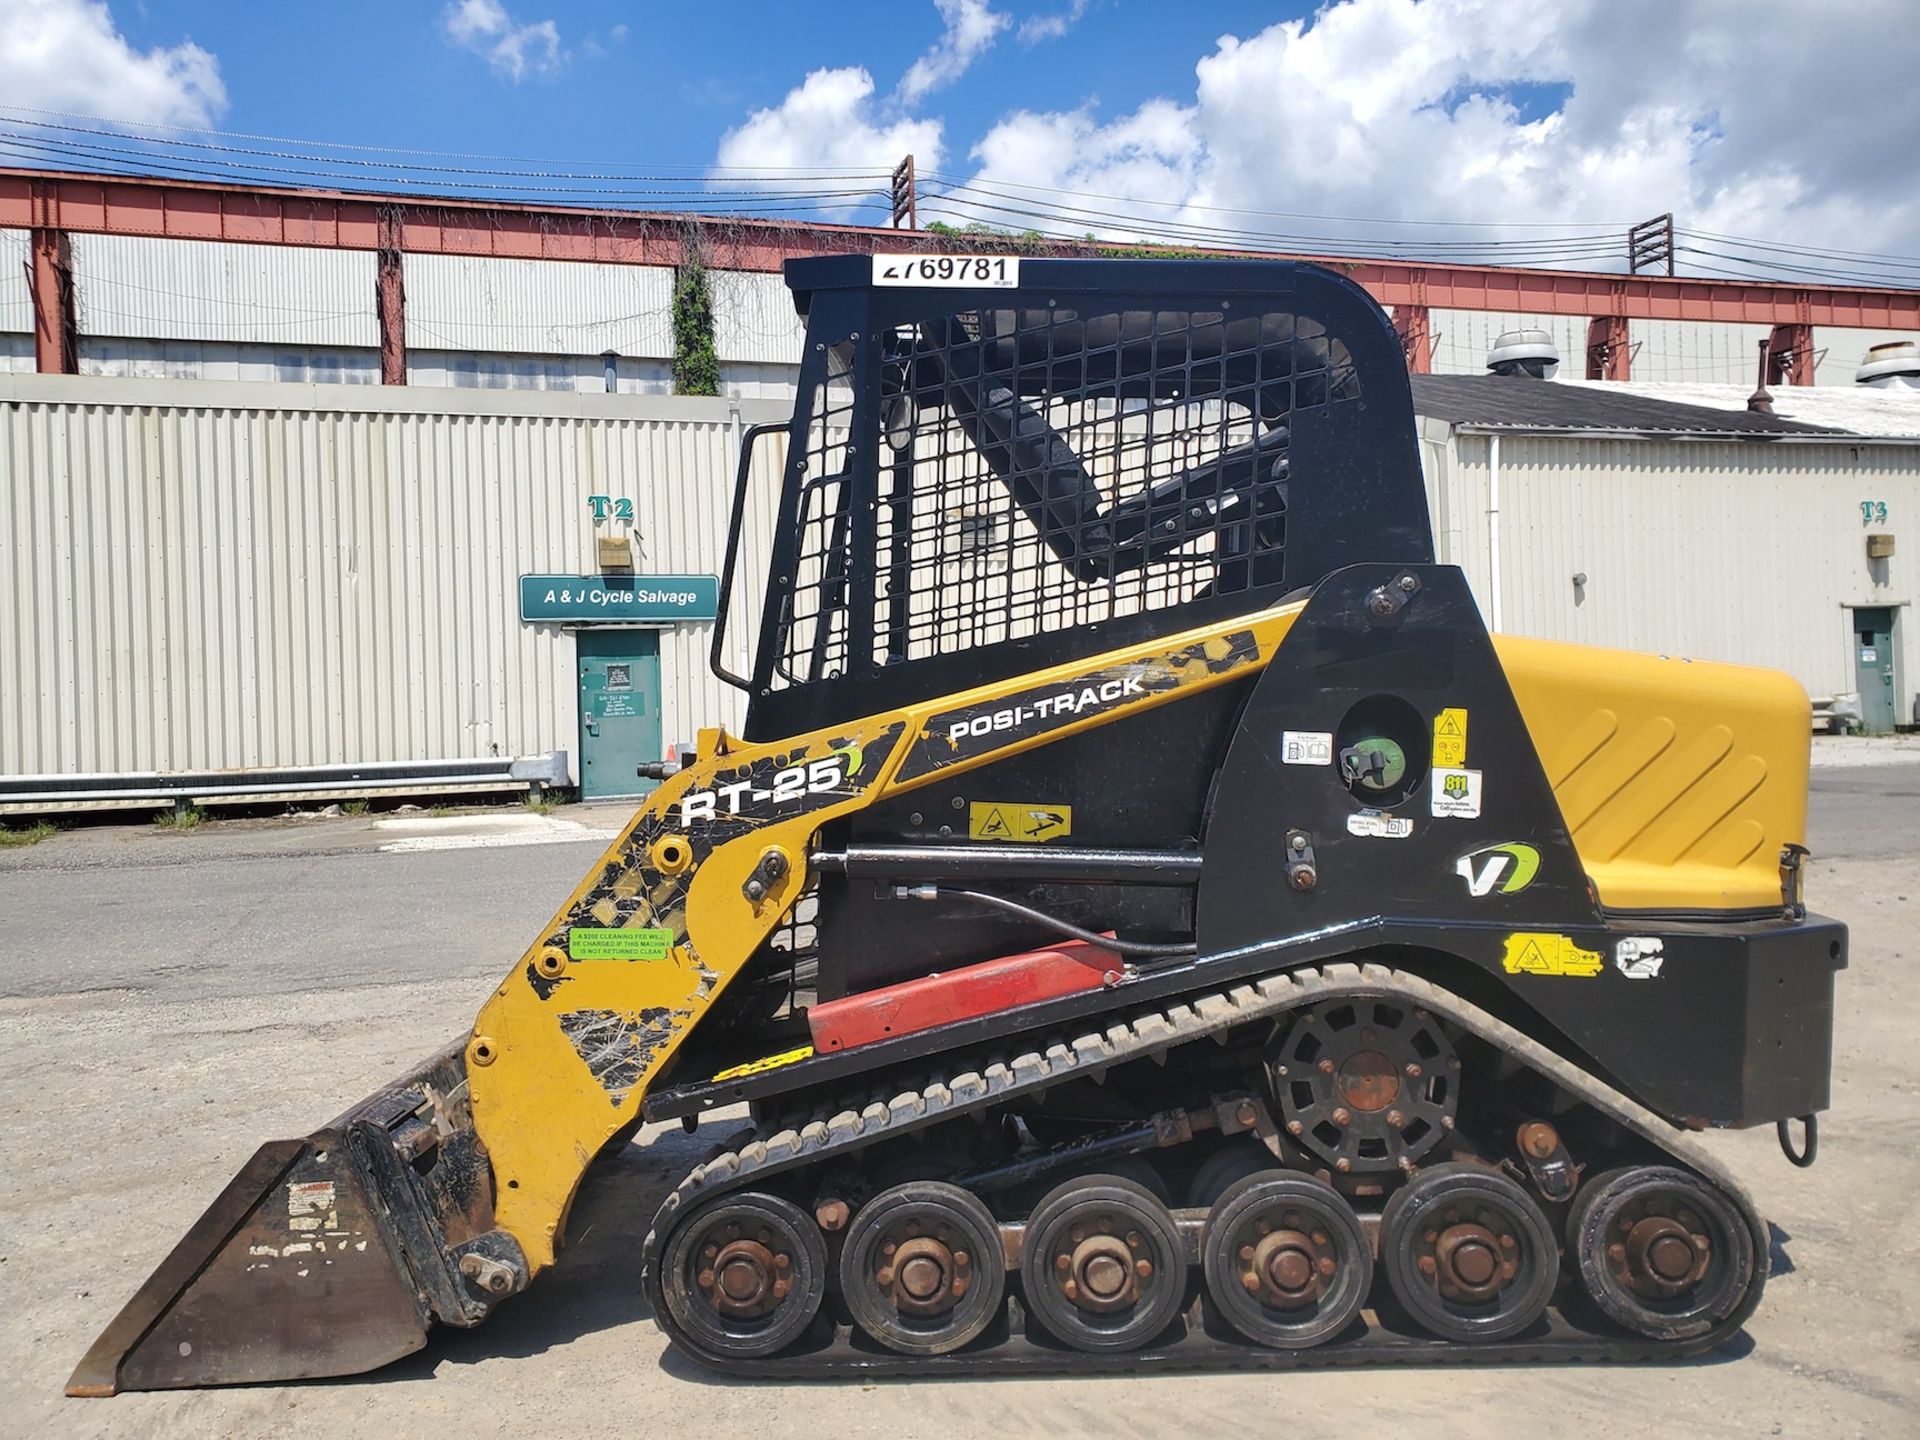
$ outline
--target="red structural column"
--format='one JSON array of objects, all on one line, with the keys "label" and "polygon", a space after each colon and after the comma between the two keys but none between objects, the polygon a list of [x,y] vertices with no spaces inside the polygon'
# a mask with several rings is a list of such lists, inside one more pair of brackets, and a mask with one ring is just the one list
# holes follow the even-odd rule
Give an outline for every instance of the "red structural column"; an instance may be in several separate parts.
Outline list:
[{"label": "red structural column", "polygon": [[1607,315],[1590,318],[1586,348],[1586,378],[1590,380],[1625,381],[1630,379],[1631,350],[1628,318],[1623,315]]},{"label": "red structural column", "polygon": [[407,382],[405,298],[402,252],[403,226],[399,210],[394,207],[382,207],[377,218],[377,253],[376,300],[380,346],[381,378],[384,385],[405,386]]},{"label": "red structural column", "polygon": [[59,189],[56,185],[35,182],[30,189],[28,197],[30,220],[30,293],[35,319],[36,368],[43,373],[75,373],[77,369],[77,326],[69,236],[60,223]]},{"label": "red structural column", "polygon": [[1767,381],[1769,385],[1788,384],[1796,386],[1811,386],[1814,382],[1813,328],[1810,324],[1777,324],[1772,327],[1769,339],[1769,356]]},{"label": "red structural column", "polygon": [[1409,372],[1413,374],[1430,374],[1432,366],[1432,357],[1429,308],[1423,305],[1399,305],[1394,308],[1393,325],[1402,345]]}]

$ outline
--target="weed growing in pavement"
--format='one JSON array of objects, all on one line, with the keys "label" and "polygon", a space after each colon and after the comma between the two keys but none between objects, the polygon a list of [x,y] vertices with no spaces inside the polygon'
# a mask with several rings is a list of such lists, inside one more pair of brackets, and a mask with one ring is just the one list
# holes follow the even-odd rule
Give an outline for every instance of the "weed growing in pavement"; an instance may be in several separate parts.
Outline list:
[{"label": "weed growing in pavement", "polygon": [[362,799],[344,802],[342,809],[344,815],[351,816],[364,816],[370,811],[369,801]]},{"label": "weed growing in pavement", "polygon": [[34,845],[54,834],[57,828],[52,822],[39,820],[22,828],[13,828],[0,823],[0,848],[10,848]]},{"label": "weed growing in pavement", "polygon": [[457,812],[457,807],[449,805],[435,805],[427,812],[431,818],[448,818],[454,816]]},{"label": "weed growing in pavement", "polygon": [[206,812],[199,807],[188,805],[163,811],[155,816],[154,823],[158,828],[182,831],[194,829],[207,818]]}]

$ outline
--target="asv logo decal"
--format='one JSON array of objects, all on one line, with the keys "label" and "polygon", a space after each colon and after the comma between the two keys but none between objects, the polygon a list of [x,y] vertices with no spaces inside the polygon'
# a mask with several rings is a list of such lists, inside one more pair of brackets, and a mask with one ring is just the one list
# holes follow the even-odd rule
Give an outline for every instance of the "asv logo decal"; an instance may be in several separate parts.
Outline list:
[{"label": "asv logo decal", "polygon": [[1617,942],[1615,964],[1622,974],[1631,979],[1656,978],[1663,964],[1663,940],[1655,937],[1628,937]]},{"label": "asv logo decal", "polygon": [[680,825],[684,830],[699,821],[711,821],[719,815],[737,815],[754,806],[770,802],[775,806],[794,803],[811,794],[837,789],[857,767],[858,749],[836,752],[824,758],[772,772],[769,788],[759,788],[753,780],[742,780],[685,795],[679,802]]},{"label": "asv logo decal", "polygon": [[1470,894],[1477,899],[1494,893],[1515,894],[1528,887],[1537,873],[1540,863],[1540,854],[1533,846],[1518,842],[1508,842],[1483,848],[1460,857],[1455,864],[1456,873],[1466,881]]}]

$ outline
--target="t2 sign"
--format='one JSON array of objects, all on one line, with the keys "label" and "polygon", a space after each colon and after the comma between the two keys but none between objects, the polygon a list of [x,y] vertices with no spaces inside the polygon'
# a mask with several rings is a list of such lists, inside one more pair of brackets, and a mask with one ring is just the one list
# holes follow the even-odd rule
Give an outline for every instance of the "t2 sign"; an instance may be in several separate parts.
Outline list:
[{"label": "t2 sign", "polygon": [[631,498],[600,495],[588,495],[587,501],[595,523],[602,523],[610,518],[619,522],[632,523],[634,516],[634,505]]}]

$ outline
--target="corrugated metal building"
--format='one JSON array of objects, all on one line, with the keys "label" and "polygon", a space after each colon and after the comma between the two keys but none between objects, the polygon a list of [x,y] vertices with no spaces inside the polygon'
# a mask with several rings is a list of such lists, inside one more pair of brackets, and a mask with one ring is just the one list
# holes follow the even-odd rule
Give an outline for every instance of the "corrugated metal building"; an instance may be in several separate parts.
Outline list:
[{"label": "corrugated metal building", "polygon": [[[521,619],[520,576],[596,577],[601,542],[629,546],[637,576],[714,576],[721,566],[734,460],[743,426],[786,415],[766,402],[10,375],[0,378],[0,605],[10,632],[0,651],[0,774],[109,773],[463,758],[563,750],[579,759],[582,634],[604,643],[597,621],[538,624]],[[657,744],[691,738],[697,726],[737,721],[738,696],[708,675],[711,623],[703,619],[622,628],[629,652],[658,669]],[[756,616],[782,447],[771,440],[757,448],[736,614]],[[732,633],[743,648],[753,627],[743,620]]]},{"label": "corrugated metal building", "polygon": [[[81,373],[158,378],[371,384],[380,382],[374,251],[82,233],[70,237]],[[671,392],[670,265],[426,253],[406,257],[407,381],[412,385],[660,394]],[[712,282],[723,394],[734,398],[791,399],[797,375],[801,329],[781,277],[764,271],[715,269]],[[1654,382],[1750,384],[1765,325],[1701,320],[1634,319],[1627,323],[1633,375]],[[1479,374],[1495,337],[1509,329],[1544,328],[1572,364],[1584,353],[1588,332],[1584,317],[1435,307],[1431,312],[1432,368],[1438,374]],[[33,368],[27,230],[0,228],[0,371]],[[1854,369],[1871,346],[1915,336],[1873,329],[1821,326],[1812,374],[1816,385],[1851,385]]]},{"label": "corrugated metal building", "polygon": [[28,230],[0,228],[0,373],[35,369],[35,355],[32,337],[33,307],[28,277],[31,269]]},{"label": "corrugated metal building", "polygon": [[1913,518],[1920,515],[1920,391],[1778,390],[1772,417],[1747,411],[1747,388],[1549,381],[1489,375],[1413,377],[1423,455],[1440,559],[1463,566],[1491,626],[1509,632],[1683,656],[1772,666],[1791,673],[1817,697],[1860,693],[1870,725],[1876,700],[1889,702],[1886,724],[1916,724],[1914,692],[1920,685],[1920,629],[1912,607],[1920,588]]},{"label": "corrugated metal building", "polygon": [[[188,770],[568,752],[578,781],[595,712],[584,671],[601,662],[657,668],[656,746],[738,719],[739,695],[710,678],[706,618],[611,628],[592,610],[565,622],[522,619],[521,577],[595,578],[606,539],[628,547],[636,576],[715,576],[721,567],[734,458],[745,425],[787,418],[783,402],[338,385],[217,383],[14,374],[0,377],[0,604],[11,633],[0,653],[0,775]],[[1463,565],[1491,622],[1508,632],[1782,667],[1819,695],[1859,690],[1862,615],[1885,614],[1897,722],[1910,724],[1920,663],[1912,547],[1870,559],[1868,536],[1893,536],[1920,507],[1920,394],[1797,390],[1780,400],[1797,418],[1748,415],[1736,389],[1675,404],[1655,386],[1416,376],[1423,454],[1441,559]],[[733,669],[747,671],[783,448],[772,439],[757,448],[730,639]]]}]

